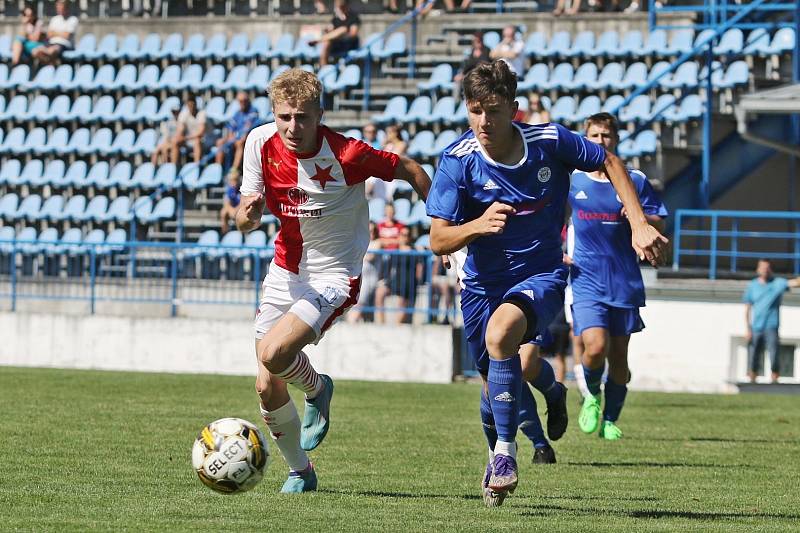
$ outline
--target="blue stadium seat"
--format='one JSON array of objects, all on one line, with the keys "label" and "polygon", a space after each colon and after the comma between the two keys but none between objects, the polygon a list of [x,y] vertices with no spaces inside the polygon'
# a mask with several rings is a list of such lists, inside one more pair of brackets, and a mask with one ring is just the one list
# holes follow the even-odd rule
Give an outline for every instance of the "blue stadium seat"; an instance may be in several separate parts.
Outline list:
[{"label": "blue stadium seat", "polygon": [[101,188],[110,188],[117,187],[121,184],[130,182],[132,173],[132,166],[130,162],[126,161],[120,161],[113,166],[108,175],[108,181],[104,184],[100,185]]},{"label": "blue stadium seat", "polygon": [[150,183],[153,181],[155,173],[155,168],[153,164],[149,162],[146,162],[140,165],[138,164],[130,181],[119,186],[121,190],[126,191],[130,189],[143,188],[145,183]]},{"label": "blue stadium seat", "polygon": [[145,197],[140,197],[133,202],[132,212],[126,214],[125,222],[131,222],[134,215],[139,220],[144,220],[151,214],[153,207],[153,199],[149,196],[143,196]]},{"label": "blue stadium seat", "polygon": [[116,76],[113,82],[106,90],[111,90],[118,91],[125,90],[126,88],[135,86],[138,75],[138,70],[136,65],[130,64],[125,64],[117,71]]},{"label": "blue stadium seat", "polygon": [[143,155],[148,156],[155,150],[158,139],[158,132],[151,128],[141,131],[137,136],[134,144],[130,147],[123,148],[123,154],[130,156],[135,155]]},{"label": "blue stadium seat", "polygon": [[198,188],[197,185],[200,178],[200,166],[193,161],[182,166],[176,180],[182,183],[184,188],[188,190],[194,190]]},{"label": "blue stadium seat", "polygon": [[[647,82],[649,82],[655,79],[670,68],[670,64],[666,61],[660,61],[655,63],[648,73]],[[668,74],[661,78],[663,80],[669,79],[673,74]]]},{"label": "blue stadium seat", "polygon": [[376,54],[376,56],[379,60],[384,61],[391,58],[400,56],[405,54],[407,49],[406,46],[406,38],[405,33],[399,32],[394,32],[385,40],[384,45]]},{"label": "blue stadium seat", "polygon": [[109,162],[101,160],[91,166],[88,173],[85,181],[83,185],[89,187],[104,187],[108,182],[109,173],[110,167]]},{"label": "blue stadium seat", "polygon": [[666,114],[665,118],[672,122],[681,123],[698,120],[702,118],[705,107],[702,98],[696,94],[689,94],[681,101],[679,110],[677,106],[672,109]]},{"label": "blue stadium seat", "polygon": [[[70,220],[73,215],[78,212],[83,213],[84,206],[86,208],[86,197],[81,194],[77,194],[67,199],[67,204],[62,211],[53,214],[53,221]],[[76,220],[73,217],[72,220]]]},{"label": "blue stadium seat", "polygon": [[[408,221],[410,225],[419,225],[426,230],[430,228],[431,220],[426,211],[426,205],[422,200],[415,202],[411,210]],[[426,234],[426,236],[430,236]]]},{"label": "blue stadium seat", "polygon": [[607,30],[600,35],[596,42],[596,46],[589,49],[587,53],[589,57],[616,57],[620,46],[619,37],[619,33],[615,30]]},{"label": "blue stadium seat", "polygon": [[83,64],[78,66],[70,83],[63,87],[67,90],[84,91],[88,91],[93,84],[94,76],[95,78],[95,69],[93,65],[89,64]]},{"label": "blue stadium seat", "polygon": [[576,107],[575,99],[571,96],[560,96],[550,110],[551,119],[555,122],[565,122],[572,123],[575,121]]},{"label": "blue stadium seat", "polygon": [[253,38],[247,51],[242,59],[265,59],[270,57],[271,43],[269,35],[265,33],[257,33]]},{"label": "blue stadium seat", "polygon": [[219,234],[217,230],[205,230],[200,236],[196,244],[198,246],[185,251],[183,257],[186,259],[192,259],[200,257],[206,254],[209,249],[201,248],[204,246],[215,246],[219,244]]},{"label": "blue stadium seat", "polygon": [[30,253],[43,253],[46,255],[52,255],[57,251],[56,243],[59,239],[58,230],[52,226],[43,230],[39,235],[37,243],[31,246]]},{"label": "blue stadium seat", "polygon": [[158,85],[161,74],[159,67],[156,65],[146,65],[141,71],[135,82],[124,87],[124,92],[132,93],[142,90],[151,90]]},{"label": "blue stadium seat", "polygon": [[178,90],[182,88],[181,81],[181,67],[178,65],[169,65],[162,71],[159,79],[154,88],[157,90]]},{"label": "blue stadium seat", "polygon": [[348,57],[355,59],[362,59],[366,57],[368,51],[374,59],[376,56],[376,52],[382,48],[384,43],[381,32],[376,32],[368,35],[361,43],[361,48],[349,52]]},{"label": "blue stadium seat", "polygon": [[110,232],[107,236],[105,241],[105,245],[102,249],[104,254],[109,254],[113,252],[119,252],[125,249],[124,245],[128,240],[126,229],[118,228]]},{"label": "blue stadium seat", "polygon": [[37,120],[40,120],[44,122],[52,122],[62,120],[68,113],[70,109],[72,101],[69,95],[56,95],[50,103],[50,107],[46,112],[39,116]]},{"label": "blue stadium seat", "polygon": [[153,122],[158,122],[166,119],[170,117],[173,109],[181,109],[181,103],[180,99],[176,96],[170,96],[163,101],[160,106],[156,117]]},{"label": "blue stadium seat", "polygon": [[710,37],[714,35],[714,29],[707,28],[699,32],[695,37],[693,43],[693,47],[697,47],[700,43],[706,40]]},{"label": "blue stadium seat", "polygon": [[224,98],[220,96],[215,96],[206,105],[204,109],[206,113],[207,119],[217,124],[221,124],[225,121],[226,109],[227,104]]},{"label": "blue stadium seat", "polygon": [[27,220],[34,221],[36,218],[41,208],[42,202],[41,196],[37,194],[31,194],[23,199],[13,217],[16,220]]},{"label": "blue stadium seat", "polygon": [[668,46],[665,56],[668,57],[677,57],[692,50],[694,45],[694,30],[690,29],[682,29],[674,32]]},{"label": "blue stadium seat", "polygon": [[575,90],[579,91],[591,88],[596,84],[598,76],[598,72],[596,64],[593,62],[585,62],[579,66],[573,79],[564,86],[569,90]]},{"label": "blue stadium seat", "polygon": [[641,57],[653,56],[658,57],[666,57],[671,55],[668,45],[667,32],[662,29],[655,29],[657,30],[651,31],[643,47],[636,56]]},{"label": "blue stadium seat", "polygon": [[0,154],[9,153],[21,153],[25,140],[25,129],[18,127],[11,130],[5,137],[0,147]]},{"label": "blue stadium seat", "polygon": [[94,79],[85,87],[81,87],[82,90],[92,92],[96,92],[104,90],[112,86],[116,76],[116,72],[114,66],[109,64],[105,64],[96,71]]},{"label": "blue stadium seat", "polygon": [[44,164],[42,160],[38,159],[32,159],[26,163],[19,175],[17,177],[9,179],[8,184],[12,186],[30,185],[32,183],[39,180],[44,170]]},{"label": "blue stadium seat", "polygon": [[630,30],[623,34],[618,48],[608,53],[609,57],[614,58],[632,57],[638,55],[644,47],[643,37],[641,31],[637,30]]},{"label": "blue stadium seat", "polygon": [[17,119],[27,121],[33,121],[39,123],[44,122],[46,116],[49,111],[50,103],[49,97],[46,95],[38,95],[33,100],[24,114],[17,116]]},{"label": "blue stadium seat", "polygon": [[609,96],[602,104],[601,112],[606,112],[611,113],[618,108],[620,104],[625,100],[624,96],[617,94]]},{"label": "blue stadium seat", "polygon": [[[243,65],[237,65],[227,73],[227,78],[220,84],[219,89],[223,91],[234,91],[247,89],[247,82],[249,71],[247,67]],[[267,80],[269,77],[269,73],[267,68]]]},{"label": "blue stadium seat", "polygon": [[121,222],[130,220],[130,198],[126,196],[120,196],[113,200],[105,213],[101,215],[100,222],[111,222],[109,221]]},{"label": "blue stadium seat", "polygon": [[594,83],[589,86],[592,90],[605,90],[612,89],[621,85],[625,71],[625,67],[620,63],[616,62],[612,62],[606,64]]},{"label": "blue stadium seat", "polygon": [[274,69],[271,74],[269,80],[271,82],[281,74],[286,71],[290,69],[290,65],[280,65]]},{"label": "blue stadium seat", "polygon": [[328,87],[329,92],[334,92],[346,91],[353,88],[358,87],[361,81],[361,73],[360,66],[356,64],[349,64],[339,74],[335,82]]},{"label": "blue stadium seat", "polygon": [[88,146],[91,138],[90,132],[88,128],[80,128],[74,131],[71,136],[69,142],[66,146],[56,147],[56,153],[61,156],[75,154],[78,150],[80,148]]},{"label": "blue stadium seat", "polygon": [[130,33],[125,35],[116,51],[112,52],[107,56],[109,60],[116,61],[122,60],[123,61],[132,60],[136,55],[141,46],[139,36],[135,33]]},{"label": "blue stadium seat", "polygon": [[[14,214],[17,210],[19,202],[19,198],[17,194],[12,192],[1,197],[0,200],[0,218],[7,219]],[[4,231],[7,236],[7,226],[0,230],[0,231]],[[5,239],[9,237],[0,237],[0,239]],[[13,232],[11,235],[13,239]]]},{"label": "blue stadium seat", "polygon": [[283,61],[287,61],[292,58],[294,49],[294,36],[289,33],[283,33],[276,41],[273,48],[267,52],[267,57],[270,59],[278,59]]},{"label": "blue stadium seat", "polygon": [[22,165],[19,160],[12,159],[10,160],[6,160],[0,167],[0,185],[8,184],[11,179],[16,179],[20,173]]},{"label": "blue stadium seat", "polygon": [[51,65],[45,65],[39,69],[34,78],[20,85],[20,88],[28,90],[40,90],[44,84],[52,84],[55,71],[55,67]]},{"label": "blue stadium seat", "polygon": [[15,89],[24,87],[28,82],[30,74],[30,67],[25,64],[14,66],[1,88],[4,89]]},{"label": "blue stadium seat", "polygon": [[58,182],[53,182],[51,186],[58,188],[73,186],[79,186],[85,182],[87,171],[87,162],[80,160],[73,162],[67,170],[62,180]]},{"label": "blue stadium seat", "polygon": [[213,163],[204,167],[197,183],[197,188],[204,188],[222,185],[223,179],[223,171],[222,166],[216,163]]},{"label": "blue stadium seat", "polygon": [[107,196],[103,195],[95,195],[89,202],[85,210],[81,215],[80,220],[84,222],[88,221],[92,221],[99,223],[103,221],[108,208],[109,201]]},{"label": "blue stadium seat", "polygon": [[86,58],[95,51],[97,43],[95,35],[91,33],[83,35],[76,45],[74,49],[65,51],[62,56],[66,60],[81,60]]},{"label": "blue stadium seat", "polygon": [[764,56],[768,54],[768,52],[770,41],[770,36],[768,32],[765,28],[758,28],[751,31],[747,37],[743,52],[745,55],[754,56]]},{"label": "blue stadium seat", "polygon": [[0,36],[0,60],[6,60],[11,59],[11,50],[12,36],[8,34],[3,34],[5,35]]},{"label": "blue stadium seat", "polygon": [[113,134],[110,128],[100,128],[94,133],[88,146],[84,146],[78,147],[77,152],[80,155],[102,154],[108,151],[113,141]]},{"label": "blue stadium seat", "polygon": [[0,87],[4,87],[8,80],[8,75],[9,73],[8,66],[2,63],[0,63]]},{"label": "blue stadium seat", "polygon": [[387,103],[383,112],[372,116],[372,120],[379,125],[384,125],[397,122],[408,113],[408,104],[406,98],[402,96],[393,96]]},{"label": "blue stadium seat", "polygon": [[53,255],[68,254],[66,253],[78,255],[82,250],[81,244],[82,240],[82,230],[79,228],[68,228],[61,237],[59,243],[46,249],[45,253]]},{"label": "blue stadium seat", "polygon": [[143,123],[156,122],[158,117],[159,107],[158,99],[155,96],[149,95],[143,97],[139,102],[131,118],[134,123]]},{"label": "blue stadium seat", "polygon": [[539,55],[547,46],[547,42],[545,34],[542,32],[538,31],[530,34],[525,43],[524,54],[529,57],[534,57]]},{"label": "blue stadium seat", "polygon": [[630,133],[623,130],[620,136],[620,141],[617,147],[617,154],[624,160],[630,159],[640,155],[634,138],[630,135],[621,135]]},{"label": "blue stadium seat", "polygon": [[[259,111],[259,116],[261,123],[271,122],[274,119],[269,98],[265,96],[261,96],[254,99],[252,103],[253,107]],[[225,118],[228,119],[232,117],[236,110],[238,110],[238,106],[237,104],[231,114],[230,106]]]},{"label": "blue stadium seat", "polygon": [[84,60],[92,61],[104,59],[109,60],[116,54],[119,44],[117,35],[114,33],[109,33],[102,38],[97,46],[96,50],[86,55]]},{"label": "blue stadium seat", "polygon": [[228,248],[228,249],[215,248],[207,250],[205,255],[210,258],[218,258],[229,255],[234,257],[234,252],[238,252],[243,243],[243,235],[238,231],[230,231],[222,237],[219,243],[220,245]]},{"label": "blue stadium seat", "polygon": [[549,69],[548,65],[542,63],[538,63],[531,66],[531,68],[527,70],[524,77],[518,81],[517,89],[517,93],[526,93],[533,90],[540,89],[543,84],[549,77]]},{"label": "blue stadium seat", "polygon": [[140,48],[132,53],[130,59],[131,59],[137,62],[144,60],[154,60],[159,56],[161,48],[161,38],[159,34],[153,33],[149,33],[143,40]]},{"label": "blue stadium seat", "polygon": [[401,118],[401,122],[406,123],[414,123],[425,119],[431,115],[432,108],[431,99],[429,96],[422,95],[415,98],[412,102],[407,113]]},{"label": "blue stadium seat", "polygon": [[420,91],[436,91],[440,90],[445,91],[452,91],[453,85],[453,69],[451,65],[447,63],[442,63],[444,64],[437,65],[432,72],[430,77],[427,81],[419,83],[417,86]]},{"label": "blue stadium seat", "polygon": [[[313,62],[319,59],[320,55],[318,45],[313,46],[309,44],[310,38],[302,37],[297,40],[295,47],[292,53],[292,59],[297,60]],[[313,74],[313,67],[311,71]]]},{"label": "blue stadium seat", "polygon": [[575,113],[575,122],[581,123],[586,120],[590,116],[600,112],[601,108],[601,103],[600,98],[596,95],[589,95],[581,100]]},{"label": "blue stadium seat", "polygon": [[226,75],[225,66],[216,64],[218,65],[213,65],[206,70],[200,82],[197,87],[202,90],[217,90],[224,83]]},{"label": "blue stadium seat", "polygon": [[38,245],[34,243],[37,239],[36,229],[33,227],[25,227],[20,230],[16,237],[17,241],[24,244],[18,247],[24,253],[28,254],[37,253],[38,249]]},{"label": "blue stadium seat", "polygon": [[256,230],[246,235],[243,245],[245,247],[254,249],[244,249],[234,250],[229,253],[233,257],[240,258],[257,255],[261,257],[265,256],[267,252],[265,249],[267,245],[267,240],[266,233],[262,230]]},{"label": "blue stadium seat", "polygon": [[619,119],[621,123],[634,122],[645,122],[649,118],[651,105],[649,96],[644,94],[643,94],[636,97],[626,106],[621,109],[619,113]]},{"label": "blue stadium seat", "polygon": [[257,91],[264,91],[268,85],[270,80],[270,69],[265,65],[259,65],[249,73],[247,81],[241,89]]},{"label": "blue stadium seat", "polygon": [[60,64],[55,70],[52,77],[47,80],[42,80],[38,88],[43,91],[50,91],[63,90],[70,85],[73,78],[73,67],[69,64]]},{"label": "blue stadium seat", "polygon": [[591,31],[581,31],[575,38],[568,52],[568,57],[593,57],[593,52],[595,49],[595,34]]},{"label": "blue stadium seat", "polygon": [[[334,81],[338,74],[338,69],[336,65],[328,64],[320,67],[316,75],[323,85],[325,88],[330,82]],[[327,80],[332,77],[334,80]]]},{"label": "blue stadium seat", "polygon": [[174,218],[175,217],[176,203],[175,198],[171,197],[164,197],[159,200],[152,210],[150,214],[140,219],[143,222],[148,224]]},{"label": "blue stadium seat", "polygon": [[417,157],[425,154],[435,142],[435,138],[433,132],[428,130],[424,130],[417,133],[411,140],[408,146],[408,155],[412,157]]},{"label": "blue stadium seat", "polygon": [[674,95],[670,93],[660,95],[652,105],[650,114],[648,118],[649,121],[661,120],[665,111],[676,106],[676,100]]},{"label": "blue stadium seat", "polygon": [[87,122],[90,124],[95,124],[99,122],[107,123],[113,121],[114,109],[116,103],[113,96],[105,95],[98,98],[89,114],[79,117],[83,122]]},{"label": "blue stadium seat", "polygon": [[216,59],[220,60],[224,58],[224,54],[226,50],[227,40],[227,36],[223,33],[215,33],[206,41],[205,46],[202,51],[192,56],[195,59],[201,60]]},{"label": "blue stadium seat", "polygon": [[572,64],[568,63],[559,63],[553,70],[548,80],[544,81],[541,88],[544,90],[552,90],[566,88],[572,81],[574,74],[574,70]]},{"label": "blue stadium seat", "polygon": [[720,88],[731,89],[749,84],[750,79],[749,67],[746,62],[741,59],[730,64],[727,69],[722,80],[714,85]]},{"label": "blue stadium seat", "polygon": [[544,50],[539,51],[535,57],[548,58],[568,57],[570,46],[570,34],[565,31],[559,31],[554,33],[547,46]]},{"label": "blue stadium seat", "polygon": [[160,48],[155,54],[155,59],[169,59],[173,61],[180,60],[183,49],[183,36],[178,33],[172,33],[167,36]]},{"label": "blue stadium seat", "polygon": [[405,198],[401,198],[393,201],[393,203],[395,210],[395,219],[399,222],[405,225],[408,225],[410,213],[411,213],[411,205],[409,200]]},{"label": "blue stadium seat", "polygon": [[13,149],[11,150],[12,154],[39,153],[40,149],[46,145],[47,139],[46,130],[42,127],[32,128],[28,134],[24,143],[18,153]]},{"label": "blue stadium seat", "polygon": [[129,95],[123,97],[118,101],[109,119],[113,122],[121,122],[127,124],[137,123],[136,108],[136,101],[135,97]]},{"label": "blue stadium seat", "polygon": [[499,44],[501,40],[501,35],[496,31],[490,31],[483,34],[483,41],[484,45],[488,50],[492,50],[494,48]]},{"label": "blue stadium seat", "polygon": [[63,210],[64,204],[64,198],[60,195],[52,195],[43,204],[40,210],[36,216],[37,220],[46,221],[53,221],[58,214]]},{"label": "blue stadium seat", "polygon": [[744,50],[744,35],[740,28],[729,28],[720,38],[718,44],[714,47],[713,51],[715,55],[719,56],[738,55]]},{"label": "blue stadium seat", "polygon": [[248,36],[244,33],[237,33],[232,36],[225,49],[219,54],[215,55],[215,59],[218,60],[234,59],[241,60],[248,59],[247,53],[248,51]]},{"label": "blue stadium seat", "polygon": [[430,116],[420,121],[423,124],[430,124],[443,123],[454,115],[456,111],[456,100],[451,96],[444,96],[437,101],[433,108]]},{"label": "blue stadium seat", "polygon": [[774,35],[769,47],[767,55],[781,55],[791,53],[795,47],[796,37],[794,28],[780,28]]},{"label": "blue stadium seat", "polygon": [[437,157],[450,145],[458,139],[459,135],[456,131],[447,129],[441,132],[437,137],[432,149],[428,149],[427,155],[430,157]]},{"label": "blue stadium seat", "polygon": [[177,171],[176,166],[172,163],[166,163],[160,165],[156,171],[152,183],[146,184],[142,184],[143,187],[148,188],[156,188],[160,187],[171,188],[175,186]]},{"label": "blue stadium seat", "polygon": [[102,246],[106,239],[105,231],[99,228],[95,228],[88,232],[83,241],[83,245],[74,253],[86,253],[93,250],[95,255],[104,255],[105,246]]},{"label": "blue stadium seat", "polygon": [[684,89],[696,87],[698,83],[699,64],[693,61],[687,61],[679,66],[672,74],[672,76],[666,76],[661,79],[660,86],[667,89]]},{"label": "blue stadium seat", "polygon": [[195,89],[196,90],[203,90],[202,82],[203,78],[203,67],[198,64],[192,64],[182,70],[180,81],[176,83],[173,87],[179,90]]},{"label": "blue stadium seat", "polygon": [[63,182],[66,169],[66,163],[62,160],[56,159],[48,162],[43,172],[40,180],[34,185],[37,186],[43,186],[47,185],[57,187]]},{"label": "blue stadium seat", "polygon": [[651,130],[644,130],[637,135],[636,140],[636,149],[639,154],[643,156],[646,156],[655,154],[657,150],[658,140],[656,133]]}]

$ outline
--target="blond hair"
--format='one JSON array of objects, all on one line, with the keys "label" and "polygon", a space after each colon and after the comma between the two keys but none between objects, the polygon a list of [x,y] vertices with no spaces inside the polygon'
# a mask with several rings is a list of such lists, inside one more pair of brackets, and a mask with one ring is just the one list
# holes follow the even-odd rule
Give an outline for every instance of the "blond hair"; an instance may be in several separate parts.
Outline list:
[{"label": "blond hair", "polygon": [[268,93],[272,101],[273,105],[282,103],[286,103],[292,106],[297,107],[309,102],[319,104],[322,91],[322,86],[319,80],[314,74],[299,68],[292,68],[282,73],[275,78],[269,86]]}]

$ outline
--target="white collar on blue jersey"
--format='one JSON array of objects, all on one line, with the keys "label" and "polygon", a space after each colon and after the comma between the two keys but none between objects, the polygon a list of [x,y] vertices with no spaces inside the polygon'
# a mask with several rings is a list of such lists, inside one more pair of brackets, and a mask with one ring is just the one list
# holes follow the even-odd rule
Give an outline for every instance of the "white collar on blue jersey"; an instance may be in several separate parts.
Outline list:
[{"label": "white collar on blue jersey", "polygon": [[499,167],[509,169],[514,169],[518,168],[523,164],[524,164],[528,157],[528,146],[521,128],[516,124],[512,122],[512,124],[519,134],[523,142],[524,150],[522,157],[518,163],[514,165],[507,165],[494,161],[484,149],[479,140],[476,138],[479,151],[487,162]]}]

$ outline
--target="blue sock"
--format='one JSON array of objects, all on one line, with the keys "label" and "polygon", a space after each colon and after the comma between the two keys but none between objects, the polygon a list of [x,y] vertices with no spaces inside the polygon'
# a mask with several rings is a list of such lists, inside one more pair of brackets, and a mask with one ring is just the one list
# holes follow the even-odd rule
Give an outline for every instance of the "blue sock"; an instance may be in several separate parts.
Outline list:
[{"label": "blue sock", "polygon": [[541,368],[537,378],[532,381],[532,385],[540,392],[544,395],[547,402],[552,403],[558,401],[561,397],[561,387],[557,386],[553,369],[549,362],[541,358]]},{"label": "blue sock", "polygon": [[489,449],[493,451],[497,440],[497,430],[496,432],[494,417],[491,410],[491,406],[489,400],[484,391],[481,391],[481,396],[480,411],[483,428],[483,430],[488,442]]},{"label": "blue sock", "polygon": [[583,365],[582,364],[585,382],[590,393],[596,396],[600,393],[600,389],[602,378],[604,371],[604,365],[596,369],[590,369]]},{"label": "blue sock", "polygon": [[540,448],[550,445],[545,435],[538,413],[535,399],[532,392],[526,383],[523,383],[521,392],[519,417],[520,423],[520,429],[533,443],[535,448]]},{"label": "blue sock", "polygon": [[519,355],[516,354],[510,358],[505,360],[490,359],[488,378],[488,388],[491,410],[494,416],[496,429],[499,441],[514,443],[519,423],[519,409],[522,386],[522,380],[521,361]]},{"label": "blue sock", "polygon": [[628,389],[626,384],[619,385],[609,376],[605,384],[604,392],[605,396],[605,404],[604,408],[603,419],[608,421],[617,422],[624,404]]}]

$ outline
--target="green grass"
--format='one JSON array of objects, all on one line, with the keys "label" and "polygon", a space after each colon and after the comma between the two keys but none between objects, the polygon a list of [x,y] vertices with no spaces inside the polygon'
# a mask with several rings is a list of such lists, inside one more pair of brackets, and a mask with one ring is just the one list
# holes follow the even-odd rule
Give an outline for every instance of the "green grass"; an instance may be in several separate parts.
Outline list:
[{"label": "green grass", "polygon": [[616,444],[581,434],[577,427],[577,394],[571,392],[572,425],[557,447],[558,466],[532,466],[530,444],[523,443],[519,490],[499,509],[484,508],[477,486],[485,464],[485,443],[478,416],[477,384],[427,385],[337,382],[332,429],[325,443],[313,455],[321,481],[319,493],[296,496],[278,495],[287,468],[272,445],[273,461],[263,482],[247,494],[227,496],[214,493],[199,482],[189,463],[193,439],[204,424],[219,417],[238,416],[260,423],[252,378],[0,368],[1,433],[4,443],[0,469],[0,529],[43,531],[127,530],[131,531],[222,530],[313,531],[509,531],[779,531],[800,529],[800,500],[797,489],[800,472],[800,416],[796,397],[695,395],[631,393],[620,424],[627,437]]}]

